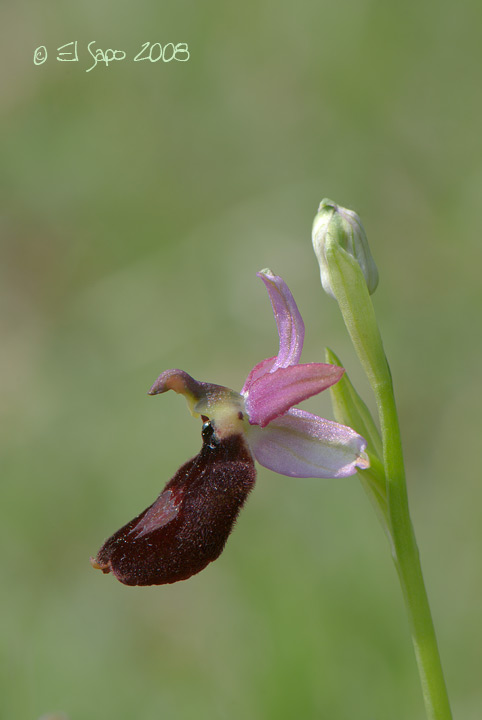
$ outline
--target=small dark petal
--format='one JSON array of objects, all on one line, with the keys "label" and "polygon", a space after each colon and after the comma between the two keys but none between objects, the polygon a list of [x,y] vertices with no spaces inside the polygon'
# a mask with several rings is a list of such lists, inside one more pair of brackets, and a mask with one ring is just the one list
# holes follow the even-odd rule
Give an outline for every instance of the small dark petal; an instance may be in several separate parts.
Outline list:
[{"label": "small dark petal", "polygon": [[159,585],[184,580],[199,572],[220,555],[240,510],[255,482],[255,469],[252,457],[241,435],[235,435],[221,440],[217,438],[210,423],[203,423],[203,445],[200,453],[182,466],[152,505],[118,531],[105,542],[92,564],[106,573],[111,572],[123,583],[129,585]]}]

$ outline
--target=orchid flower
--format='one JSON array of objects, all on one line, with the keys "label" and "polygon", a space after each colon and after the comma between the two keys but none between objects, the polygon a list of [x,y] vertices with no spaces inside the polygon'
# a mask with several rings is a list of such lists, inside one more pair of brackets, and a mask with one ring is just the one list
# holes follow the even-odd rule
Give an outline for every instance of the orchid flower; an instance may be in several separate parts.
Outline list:
[{"label": "orchid flower", "polygon": [[203,569],[220,555],[240,510],[255,482],[254,458],[262,465],[280,474],[295,477],[335,478],[348,476],[369,466],[365,440],[351,428],[295,408],[297,404],[335,384],[343,376],[344,368],[324,363],[300,364],[304,335],[304,324],[291,292],[281,277],[264,270],[258,274],[267,288],[279,334],[279,355],[261,361],[250,372],[240,393],[218,385],[197,381],[185,372],[178,369],[163,371],[148,393],[155,396],[171,389],[185,396],[193,416],[201,417],[203,445],[199,454],[181,467],[152,505],[122,528],[104,543],[92,564],[105,573],[111,572],[126,585],[166,584],[186,579]]}]

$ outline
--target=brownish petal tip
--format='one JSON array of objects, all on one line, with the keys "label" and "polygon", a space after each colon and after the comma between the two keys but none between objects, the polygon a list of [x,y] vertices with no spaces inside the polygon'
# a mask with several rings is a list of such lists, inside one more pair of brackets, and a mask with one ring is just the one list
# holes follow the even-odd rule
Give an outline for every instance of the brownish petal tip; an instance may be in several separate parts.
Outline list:
[{"label": "brownish petal tip", "polygon": [[100,564],[95,557],[90,557],[90,563],[93,568],[101,570],[104,574],[107,574],[111,572],[111,569],[109,564]]}]

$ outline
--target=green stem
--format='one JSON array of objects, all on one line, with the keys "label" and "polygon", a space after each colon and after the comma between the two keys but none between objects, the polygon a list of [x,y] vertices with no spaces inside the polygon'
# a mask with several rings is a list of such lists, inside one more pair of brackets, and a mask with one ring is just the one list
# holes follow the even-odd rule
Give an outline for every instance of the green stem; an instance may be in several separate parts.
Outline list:
[{"label": "green stem", "polygon": [[[333,239],[326,244],[325,251],[332,287],[357,354],[368,378],[376,398],[383,444],[383,460],[386,482],[387,521],[383,524],[390,537],[393,558],[399,577],[409,621],[428,720],[451,720],[452,717],[432,619],[423,577],[418,549],[410,517],[399,426],[391,376],[374,311],[363,274],[354,258],[342,249]],[[383,505],[374,497],[378,512],[383,511]]]},{"label": "green stem", "polygon": [[424,582],[418,549],[410,517],[398,419],[391,379],[374,387],[380,420],[384,451],[384,463],[387,482],[387,495],[389,520],[393,542],[393,558],[398,574],[405,602],[422,688],[428,720],[451,720],[452,716],[441,664],[435,632]]}]

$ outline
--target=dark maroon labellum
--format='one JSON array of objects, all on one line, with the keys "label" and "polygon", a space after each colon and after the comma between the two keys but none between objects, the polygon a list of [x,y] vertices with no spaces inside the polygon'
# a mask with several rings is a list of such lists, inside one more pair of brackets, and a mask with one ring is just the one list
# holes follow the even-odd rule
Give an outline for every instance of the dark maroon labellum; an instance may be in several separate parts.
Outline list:
[{"label": "dark maroon labellum", "polygon": [[200,453],[182,466],[168,483],[156,501],[147,509],[123,527],[105,542],[92,564],[106,573],[112,572],[123,583],[129,585],[159,585],[184,580],[201,571],[221,554],[238,514],[255,482],[255,464],[241,434],[222,439],[216,437],[211,423],[205,422],[202,429],[203,445]]}]

